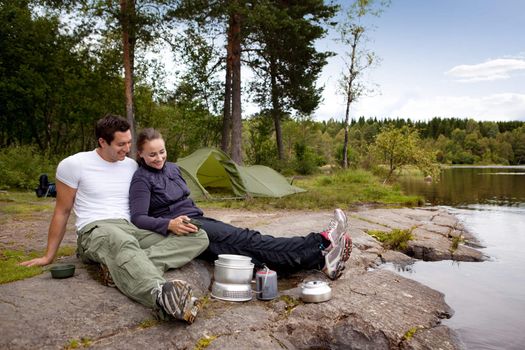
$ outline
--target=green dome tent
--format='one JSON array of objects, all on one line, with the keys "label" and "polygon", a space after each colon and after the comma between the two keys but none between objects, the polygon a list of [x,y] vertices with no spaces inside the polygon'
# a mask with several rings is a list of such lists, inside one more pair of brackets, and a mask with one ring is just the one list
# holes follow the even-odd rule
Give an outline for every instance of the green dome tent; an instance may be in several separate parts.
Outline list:
[{"label": "green dome tent", "polygon": [[196,199],[203,198],[212,198],[206,188],[208,187],[230,189],[236,196],[243,197],[249,196],[254,197],[281,197],[301,192],[305,192],[305,190],[289,184],[285,177],[269,167],[260,165],[248,166],[240,166],[233,162],[228,155],[218,149],[208,148],[203,148],[198,150],[186,157],[178,159],[176,163],[181,169],[182,174],[190,189],[192,198]]}]

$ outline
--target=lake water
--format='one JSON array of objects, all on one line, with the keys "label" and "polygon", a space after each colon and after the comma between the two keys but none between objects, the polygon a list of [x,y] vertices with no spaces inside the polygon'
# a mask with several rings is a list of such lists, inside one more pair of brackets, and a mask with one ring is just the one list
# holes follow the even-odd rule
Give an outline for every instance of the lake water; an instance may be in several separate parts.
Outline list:
[{"label": "lake water", "polygon": [[485,248],[481,250],[490,257],[489,261],[477,263],[444,261],[438,262],[418,262],[402,270],[388,264],[383,267],[392,270],[406,277],[411,278],[444,293],[446,302],[455,310],[453,318],[442,322],[458,332],[467,349],[525,349],[525,167],[451,167],[443,171],[439,182],[429,184],[418,178],[406,177],[402,179],[402,187],[406,193],[424,195],[430,205],[444,206],[457,216],[468,230],[476,235]]}]

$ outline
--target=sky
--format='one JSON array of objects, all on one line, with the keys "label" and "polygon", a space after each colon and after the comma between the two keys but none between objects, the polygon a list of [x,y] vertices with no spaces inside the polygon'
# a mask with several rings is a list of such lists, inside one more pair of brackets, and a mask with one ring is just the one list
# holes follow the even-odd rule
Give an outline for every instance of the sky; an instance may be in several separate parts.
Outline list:
[{"label": "sky", "polygon": [[[380,17],[371,21],[375,28],[369,32],[366,47],[382,59],[379,66],[369,70],[365,77],[366,82],[375,86],[375,92],[369,96],[364,96],[351,105],[350,117],[407,118],[414,120],[429,120],[434,117],[451,118],[471,118],[481,121],[503,121],[516,120],[525,121],[525,0],[393,0]],[[323,102],[315,113],[314,117],[317,121],[331,119],[344,120],[345,98],[338,93],[338,80],[344,68],[342,57],[346,49],[333,41],[330,35],[318,44],[318,49],[334,51],[340,55],[330,58],[318,83],[324,87]],[[339,0],[343,6],[350,1]]]}]

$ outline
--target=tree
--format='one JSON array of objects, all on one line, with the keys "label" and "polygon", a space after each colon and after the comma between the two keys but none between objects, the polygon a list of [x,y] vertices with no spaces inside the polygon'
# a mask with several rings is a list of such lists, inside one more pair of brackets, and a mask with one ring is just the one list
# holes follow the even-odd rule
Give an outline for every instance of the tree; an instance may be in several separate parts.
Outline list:
[{"label": "tree", "polygon": [[225,152],[229,153],[233,161],[242,165],[242,120],[241,97],[241,64],[242,44],[244,36],[243,31],[243,25],[250,14],[250,2],[245,0],[220,0],[216,1],[206,0],[196,2],[189,0],[179,0],[175,9],[167,14],[178,19],[196,23],[204,30],[208,27],[222,26],[224,35],[226,39],[226,52],[224,59],[226,66],[224,103],[222,140],[221,144]]},{"label": "tree", "polygon": [[425,175],[431,175],[434,179],[440,170],[435,162],[435,155],[431,152],[425,150],[422,146],[418,133],[415,129],[405,125],[400,128],[396,128],[392,125],[386,125],[377,136],[374,143],[371,148],[373,153],[382,161],[386,162],[388,169],[388,173],[384,181],[387,182],[391,177],[395,170],[399,170],[408,165],[414,165],[420,169]]},{"label": "tree", "polygon": [[0,143],[1,147],[13,145],[36,144],[41,151],[63,154],[71,150],[83,150],[93,147],[91,133],[93,121],[109,108],[115,108],[115,101],[122,98],[122,81],[115,64],[115,56],[109,51],[93,52],[81,44],[82,33],[72,33],[62,29],[58,16],[45,16],[37,12],[32,12],[28,0],[18,2],[0,2],[0,19],[4,25],[0,27],[0,108]]},{"label": "tree", "polygon": [[[120,47],[122,51],[122,62],[124,70],[124,89],[126,118],[131,125],[132,136],[135,137],[135,104],[134,100],[135,78],[135,57],[137,45],[141,44],[146,46],[159,37],[159,32],[163,30],[163,22],[168,20],[166,16],[170,1],[166,0],[145,0],[137,2],[136,0],[102,1],[96,0],[36,0],[52,8],[66,11],[70,13],[79,14],[80,23],[75,22],[78,29],[85,32],[92,31],[95,37],[101,35],[111,42],[120,37]],[[136,147],[134,142],[131,153],[135,153]],[[94,41],[94,36],[89,38]]]},{"label": "tree", "polygon": [[326,32],[322,25],[330,20],[338,10],[337,6],[325,5],[324,1],[314,0],[285,2],[273,1],[261,1],[254,8],[254,12],[258,14],[249,24],[247,39],[247,52],[252,54],[248,63],[260,79],[252,82],[252,90],[257,93],[256,101],[265,109],[269,110],[274,123],[278,155],[280,160],[284,160],[284,154],[281,125],[281,119],[293,109],[302,115],[309,115],[318,105],[321,98],[321,89],[316,88],[315,83],[323,67],[326,63],[326,58],[332,54],[328,52],[321,53],[316,50],[314,42],[324,36]]},{"label": "tree", "polygon": [[364,17],[371,15],[378,16],[382,10],[389,2],[381,0],[377,5],[378,1],[372,0],[356,0],[351,4],[346,13],[347,17],[345,22],[341,23],[338,28],[340,35],[340,41],[351,50],[346,52],[346,58],[345,63],[346,69],[340,81],[340,88],[346,101],[345,116],[345,137],[343,147],[343,168],[348,168],[348,140],[349,118],[350,108],[352,103],[357,101],[363,95],[370,93],[369,89],[362,78],[364,71],[373,66],[378,60],[374,52],[367,50],[365,46],[366,40],[366,34],[371,30],[363,23]]}]

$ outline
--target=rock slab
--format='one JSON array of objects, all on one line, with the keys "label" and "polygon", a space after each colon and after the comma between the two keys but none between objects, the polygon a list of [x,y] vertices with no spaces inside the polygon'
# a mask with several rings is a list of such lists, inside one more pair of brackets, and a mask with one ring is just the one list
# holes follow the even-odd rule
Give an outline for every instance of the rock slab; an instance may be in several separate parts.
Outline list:
[{"label": "rock slab", "polygon": [[[453,235],[468,235],[454,217],[442,209],[375,209],[348,213],[350,230],[354,243],[354,249],[344,274],[338,281],[329,281],[320,271],[304,271],[288,277],[279,278],[279,297],[271,301],[226,302],[209,297],[214,268],[206,262],[196,260],[180,269],[168,272],[166,278],[183,278],[192,284],[199,295],[204,297],[205,303],[195,323],[190,325],[175,321],[157,321],[150,310],[130,300],[114,288],[103,286],[95,277],[96,266],[83,264],[72,256],[64,260],[78,266],[73,278],[54,281],[48,272],[26,280],[0,285],[0,349],[55,349],[72,348],[76,343],[96,349],[396,349],[463,349],[462,345],[454,331],[441,324],[441,320],[453,316],[453,310],[445,303],[443,294],[419,283],[378,267],[385,261],[406,264],[420,257],[385,250],[381,244],[367,234],[367,230],[414,229],[416,238],[411,244],[412,250],[420,249],[426,252],[424,256],[436,259],[453,259],[459,256],[466,260],[477,261],[485,257],[472,247],[459,255],[450,249]],[[207,210],[206,214],[236,225],[256,228],[264,233],[279,236],[301,235],[324,229],[331,216],[330,212],[303,212],[295,211],[260,213],[232,210]],[[300,283],[310,280],[322,280],[330,283],[333,299],[324,303],[303,303],[300,299]],[[68,231],[69,240],[75,233]],[[460,242],[459,248],[467,247]],[[47,235],[44,227],[41,234]]]}]

